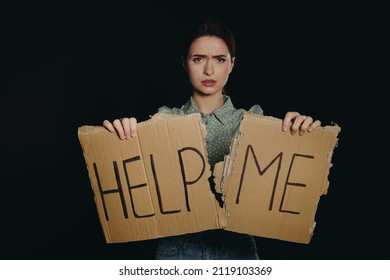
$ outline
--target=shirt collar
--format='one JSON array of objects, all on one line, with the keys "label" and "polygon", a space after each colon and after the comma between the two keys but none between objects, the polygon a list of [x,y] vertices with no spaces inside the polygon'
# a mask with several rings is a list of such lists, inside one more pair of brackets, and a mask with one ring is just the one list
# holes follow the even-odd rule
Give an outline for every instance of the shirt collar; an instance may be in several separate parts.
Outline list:
[{"label": "shirt collar", "polygon": [[[221,123],[225,124],[229,120],[225,117],[231,115],[231,112],[235,110],[230,97],[226,95],[223,95],[224,100],[224,104],[208,115],[214,115]],[[200,113],[194,102],[192,97],[191,97],[184,106],[183,110],[185,114]]]}]

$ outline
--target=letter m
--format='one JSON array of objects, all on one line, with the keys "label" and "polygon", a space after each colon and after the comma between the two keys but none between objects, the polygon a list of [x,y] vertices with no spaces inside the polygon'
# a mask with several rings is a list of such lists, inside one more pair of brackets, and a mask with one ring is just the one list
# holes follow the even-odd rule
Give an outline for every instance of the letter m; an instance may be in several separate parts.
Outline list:
[{"label": "letter m", "polygon": [[270,202],[269,209],[271,212],[273,205],[274,197],[277,184],[280,171],[283,154],[281,151],[263,170],[262,170],[259,164],[253,148],[252,145],[248,145],[245,155],[243,166],[241,174],[239,186],[236,199],[236,204],[239,204],[240,197],[244,180],[246,168],[249,156],[249,152],[252,155],[259,174],[260,174],[260,176],[264,175],[271,166],[277,161],[278,161],[277,170],[273,186],[272,194]]}]

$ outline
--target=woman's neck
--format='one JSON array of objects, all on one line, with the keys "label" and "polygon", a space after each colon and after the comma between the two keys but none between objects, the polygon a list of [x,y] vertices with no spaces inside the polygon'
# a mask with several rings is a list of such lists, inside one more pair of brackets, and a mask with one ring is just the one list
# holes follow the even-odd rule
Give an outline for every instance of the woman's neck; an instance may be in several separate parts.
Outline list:
[{"label": "woman's neck", "polygon": [[224,101],[222,94],[203,95],[197,94],[194,93],[192,96],[193,100],[199,111],[200,112],[206,115],[211,113],[223,105]]}]

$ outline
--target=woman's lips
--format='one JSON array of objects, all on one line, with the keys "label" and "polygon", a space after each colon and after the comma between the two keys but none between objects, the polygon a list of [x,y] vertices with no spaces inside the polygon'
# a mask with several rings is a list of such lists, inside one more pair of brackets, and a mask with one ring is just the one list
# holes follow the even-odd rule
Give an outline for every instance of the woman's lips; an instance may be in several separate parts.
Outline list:
[{"label": "woman's lips", "polygon": [[214,86],[217,82],[214,80],[203,80],[202,82],[202,86],[203,85],[207,87],[211,87]]}]

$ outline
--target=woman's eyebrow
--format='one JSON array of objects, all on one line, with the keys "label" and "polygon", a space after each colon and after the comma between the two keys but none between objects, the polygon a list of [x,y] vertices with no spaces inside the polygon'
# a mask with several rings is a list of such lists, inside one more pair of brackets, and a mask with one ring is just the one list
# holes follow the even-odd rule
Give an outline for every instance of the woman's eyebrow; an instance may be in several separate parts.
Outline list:
[{"label": "woman's eyebrow", "polygon": [[[208,56],[206,55],[198,54],[194,54],[190,57],[200,57],[205,58]],[[219,55],[215,55],[211,57],[215,58],[225,58],[228,56],[221,54]]]}]

